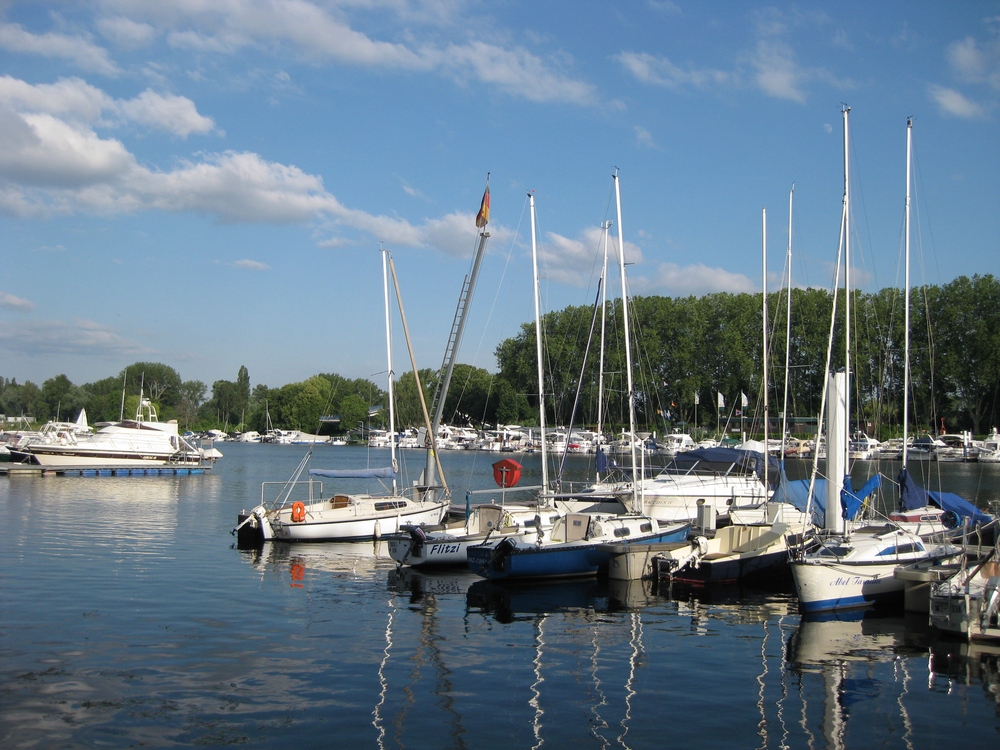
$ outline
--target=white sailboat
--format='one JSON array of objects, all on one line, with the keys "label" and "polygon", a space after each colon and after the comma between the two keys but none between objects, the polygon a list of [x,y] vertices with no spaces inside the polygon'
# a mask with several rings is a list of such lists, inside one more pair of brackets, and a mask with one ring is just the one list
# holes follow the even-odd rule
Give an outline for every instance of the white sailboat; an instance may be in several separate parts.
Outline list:
[{"label": "white sailboat", "polygon": [[[387,539],[389,554],[398,564],[413,567],[465,566],[467,562],[467,550],[473,546],[515,537],[525,543],[536,542],[539,532],[544,534],[558,515],[551,507],[541,507],[536,504],[498,504],[490,503],[473,506],[460,510],[452,507],[452,515],[462,519],[432,524],[405,524],[397,534],[390,535]],[[463,288],[453,331],[454,340],[450,343],[442,370],[445,374],[435,411],[435,428],[440,420],[451,371],[460,341],[467,308],[466,301],[474,283],[489,235],[485,228],[488,222],[488,212],[477,225],[480,230],[478,246],[473,263],[473,269]],[[520,476],[520,465],[509,458],[494,465],[495,477],[500,466],[516,471],[516,477]],[[518,480],[508,481],[507,473],[497,477],[498,485],[505,488],[513,486]],[[487,206],[489,185],[483,203]],[[545,477],[545,458],[543,452],[543,477]],[[548,483],[543,478],[543,487]]]},{"label": "white sailboat", "polygon": [[850,200],[848,106],[843,108],[844,146],[844,191],[840,249],[845,269],[845,369],[828,376],[826,399],[828,414],[827,439],[827,470],[824,530],[819,547],[790,561],[801,611],[809,613],[871,606],[890,597],[902,598],[903,582],[895,578],[894,571],[898,566],[921,561],[951,559],[960,551],[950,544],[926,542],[917,534],[894,524],[854,528],[860,497],[853,490],[850,483],[848,438],[851,360],[850,263]]},{"label": "white sailboat", "polygon": [[[898,478],[900,490],[900,508],[888,518],[924,536],[945,533],[956,530],[960,526],[968,526],[988,523],[991,519],[978,511],[972,504],[954,494],[928,492],[917,487],[908,474],[908,463],[917,453],[910,445],[908,431],[910,368],[910,239],[912,120],[907,120],[907,150],[905,214],[904,229],[905,234],[904,349],[904,360],[903,427],[901,459],[902,465]],[[932,451],[922,451],[925,461]]]},{"label": "white sailboat", "polygon": [[[394,441],[390,441],[391,463],[389,467],[359,470],[334,470],[310,469],[308,482],[299,482],[299,478],[309,461],[312,449],[308,451],[296,471],[273,502],[267,502],[263,487],[261,504],[251,510],[240,514],[235,532],[239,539],[239,546],[257,546],[266,541],[276,540],[293,542],[346,541],[368,540],[399,531],[405,524],[440,523],[447,511],[448,499],[439,500],[434,487],[418,486],[406,494],[400,492],[397,483],[397,465]],[[322,483],[311,478],[318,476],[337,479],[372,479],[389,480],[391,489],[385,494],[339,492],[329,497],[322,496]],[[388,368],[389,432],[394,435],[393,376],[388,281],[389,252],[383,248],[383,277]],[[292,492],[301,490],[304,483],[306,496],[299,500]]]},{"label": "white sailboat", "polygon": [[[593,575],[607,571],[613,553],[612,546],[644,542],[672,542],[685,540],[691,527],[689,521],[663,524],[644,513],[641,486],[633,485],[628,493],[627,513],[598,513],[572,512],[559,516],[546,534],[538,534],[533,543],[512,536],[494,543],[469,547],[468,566],[473,572],[490,580],[528,580]],[[629,412],[629,438],[633,476],[637,468],[635,410],[628,312],[628,301],[622,233],[620,187],[617,172],[614,176],[618,225],[619,253],[622,287],[622,300]],[[542,340],[538,277],[534,195],[529,193],[534,279],[536,336],[541,426],[544,431],[544,404]],[[548,490],[548,477],[543,436],[542,472],[543,484],[541,503]],[[567,497],[566,503],[576,503]]]}]

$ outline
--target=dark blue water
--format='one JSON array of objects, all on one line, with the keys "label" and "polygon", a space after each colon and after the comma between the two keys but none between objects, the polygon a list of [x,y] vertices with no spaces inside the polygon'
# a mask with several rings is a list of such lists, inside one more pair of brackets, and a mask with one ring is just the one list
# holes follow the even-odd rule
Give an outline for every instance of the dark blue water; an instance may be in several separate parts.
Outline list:
[{"label": "dark blue water", "polygon": [[[939,639],[918,616],[802,623],[788,590],[672,590],[647,582],[581,582],[507,588],[486,584],[469,573],[426,574],[397,570],[378,544],[272,546],[259,553],[237,551],[230,533],[239,509],[257,504],[262,480],[286,480],[305,450],[292,446],[226,444],[214,474],[197,477],[0,477],[0,507],[5,531],[0,550],[0,747],[114,747],[233,744],[263,747],[522,748],[692,748],[899,748],[996,747],[1000,741],[1000,662],[998,656]],[[491,455],[447,452],[442,458],[454,491],[491,484]],[[353,466],[386,462],[365,449],[321,446],[313,465]],[[996,490],[1000,468],[968,465],[946,469],[968,491]],[[524,483],[537,481],[537,460],[526,458]],[[416,471],[424,454],[411,451],[405,461]]]}]

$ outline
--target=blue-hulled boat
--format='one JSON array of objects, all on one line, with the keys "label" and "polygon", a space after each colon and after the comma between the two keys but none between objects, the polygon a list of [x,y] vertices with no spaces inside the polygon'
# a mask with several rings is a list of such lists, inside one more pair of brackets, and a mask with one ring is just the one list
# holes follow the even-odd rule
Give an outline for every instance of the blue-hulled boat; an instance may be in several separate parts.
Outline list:
[{"label": "blue-hulled boat", "polygon": [[691,528],[691,523],[677,523],[664,526],[651,517],[642,515],[611,515],[571,513],[557,519],[548,536],[530,545],[514,537],[504,539],[494,543],[469,547],[467,554],[468,567],[473,572],[490,580],[530,580],[597,575],[607,571],[611,555],[609,544],[618,544],[664,542],[681,542],[686,540]]}]

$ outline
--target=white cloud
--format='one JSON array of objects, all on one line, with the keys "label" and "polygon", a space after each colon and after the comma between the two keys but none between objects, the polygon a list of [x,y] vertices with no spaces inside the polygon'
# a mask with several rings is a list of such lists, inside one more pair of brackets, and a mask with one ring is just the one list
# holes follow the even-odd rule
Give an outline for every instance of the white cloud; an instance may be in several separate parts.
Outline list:
[{"label": "white cloud", "polygon": [[[270,54],[291,54],[310,63],[338,62],[363,67],[420,72],[435,72],[462,83],[472,81],[490,84],[509,95],[534,101],[592,104],[597,100],[593,86],[563,74],[554,56],[545,59],[520,46],[505,47],[477,40],[441,45],[419,39],[419,27],[409,23],[454,24],[453,13],[445,4],[429,4],[416,12],[406,3],[389,3],[374,7],[364,4],[338,3],[333,10],[304,0],[230,0],[216,3],[163,0],[154,4],[132,0],[118,0],[115,10],[138,25],[145,19],[166,34],[167,42],[175,48],[228,56],[251,46]],[[352,27],[346,16],[349,11],[393,13],[406,20],[404,41],[387,41],[374,38]]]},{"label": "white cloud", "polygon": [[0,177],[28,188],[39,187],[81,187],[111,180],[136,168],[133,157],[118,140],[100,139],[92,130],[71,124],[47,114],[31,114],[19,115],[0,108]]},{"label": "white cloud", "polygon": [[760,39],[752,59],[752,64],[756,71],[755,79],[757,86],[769,96],[791,100],[800,103],[805,103],[805,95],[802,89],[802,74],[796,61],[794,52],[788,44],[771,39]]},{"label": "white cloud", "polygon": [[238,268],[257,271],[270,270],[270,266],[262,262],[246,259],[242,259],[232,263],[231,266]]},{"label": "white cloud", "polygon": [[30,311],[34,309],[34,303],[28,300],[0,291],[0,307],[8,308],[23,311]]},{"label": "white cloud", "polygon": [[106,359],[118,356],[135,356],[149,353],[148,349],[119,335],[114,329],[86,319],[78,319],[69,323],[58,320],[36,321],[21,321],[15,324],[0,321],[0,349],[12,352],[36,355],[49,354],[91,356],[96,355]]},{"label": "white cloud", "polygon": [[996,36],[982,45],[975,39],[970,36],[962,40],[954,42],[947,48],[946,57],[954,72],[963,80],[976,83],[985,83],[995,90],[1000,90],[1000,37]]},{"label": "white cloud", "polygon": [[929,84],[928,91],[930,98],[937,103],[942,112],[961,118],[973,118],[982,117],[985,113],[981,105],[968,99],[961,93],[953,89],[934,84]]},{"label": "white cloud", "polygon": [[661,263],[652,277],[638,277],[630,279],[630,285],[636,294],[672,296],[700,296],[719,292],[742,293],[753,293],[759,290],[758,285],[743,274],[733,273],[720,268],[711,268],[703,264],[694,264],[683,267],[673,263]]},{"label": "white cloud", "polygon": [[52,84],[30,84],[22,80],[7,76],[0,76],[0,103],[14,110],[24,112],[45,113],[92,123],[99,119],[103,111],[112,105],[112,98],[99,89],[78,78],[63,78]]},{"label": "white cloud", "polygon": [[81,37],[75,37],[57,33],[34,34],[24,29],[19,25],[2,23],[0,27],[0,47],[10,52],[34,54],[52,58],[59,58],[68,60],[84,70],[110,76],[117,75],[118,69],[108,56],[106,50]]},{"label": "white cloud", "polygon": [[637,125],[634,129],[637,144],[643,147],[650,148],[656,148],[657,145],[651,133],[646,129]]},{"label": "white cloud", "polygon": [[697,88],[705,88],[711,85],[723,85],[731,82],[733,78],[732,74],[720,70],[708,69],[681,68],[665,57],[645,53],[623,52],[615,56],[616,60],[639,81],[674,89],[689,86]]},{"label": "white cloud", "polygon": [[52,84],[33,84],[8,76],[0,76],[0,104],[20,113],[43,113],[82,123],[109,126],[116,124],[104,118],[109,115],[121,122],[132,122],[186,138],[191,133],[206,134],[215,131],[214,119],[199,114],[194,103],[186,97],[158,93],[148,89],[131,100],[116,100],[80,78],[63,78]]},{"label": "white cloud", "polygon": [[100,33],[107,39],[120,48],[132,50],[147,45],[155,38],[156,34],[154,27],[149,24],[134,21],[126,17],[117,16],[98,19],[95,24]]},{"label": "white cloud", "polygon": [[[544,241],[539,245],[538,250],[543,273],[550,280],[579,287],[588,286],[600,273],[600,265],[603,261],[604,233],[599,227],[591,227],[582,231],[576,240],[551,232],[546,232]],[[631,264],[640,264],[644,261],[640,247],[626,241],[626,263]],[[608,249],[609,266],[615,267],[619,264],[615,239],[612,234]]]},{"label": "white cloud", "polygon": [[[118,214],[149,210],[202,213],[222,222],[265,223],[312,223],[326,226],[333,236],[318,241],[328,247],[348,242],[343,230],[362,233],[395,246],[430,247],[458,257],[470,255],[475,241],[474,213],[455,213],[414,225],[404,219],[348,208],[325,190],[322,179],[296,167],[270,162],[255,153],[239,152],[205,153],[180,161],[167,170],[142,165],[120,140],[101,137],[87,121],[102,123],[101,112],[164,129],[182,136],[215,128],[212,119],[199,115],[190,100],[147,91],[132,100],[115,100],[79,79],[67,79],[51,85],[33,86],[9,77],[0,77],[0,210],[11,215],[42,217],[87,212]],[[489,231],[499,239],[510,235],[495,224]]]},{"label": "white cloud", "polygon": [[[840,88],[849,88],[854,85],[850,80],[840,79],[825,69],[805,66],[800,63],[795,49],[788,40],[794,29],[804,26],[823,26],[829,21],[822,13],[787,13],[771,8],[756,14],[753,47],[738,53],[731,71],[708,67],[680,66],[664,56],[632,52],[623,52],[614,57],[638,81],[671,89],[754,86],[768,96],[802,103],[806,102],[806,88],[809,83],[822,82]],[[849,46],[849,42],[842,31],[835,31],[830,44],[837,47]]]},{"label": "white cloud", "polygon": [[523,97],[534,102],[559,102],[579,104],[590,104],[596,101],[594,87],[586,83],[572,80],[552,70],[547,62],[522,48],[506,49],[476,41],[465,45],[452,45],[441,51],[428,49],[424,50],[425,57],[461,80],[472,79],[493,84],[510,95]]},{"label": "white cloud", "polygon": [[117,108],[126,118],[138,123],[163,130],[185,138],[192,133],[206,134],[215,130],[214,119],[199,114],[194,103],[186,97],[159,94],[148,89],[133,99],[119,102]]}]

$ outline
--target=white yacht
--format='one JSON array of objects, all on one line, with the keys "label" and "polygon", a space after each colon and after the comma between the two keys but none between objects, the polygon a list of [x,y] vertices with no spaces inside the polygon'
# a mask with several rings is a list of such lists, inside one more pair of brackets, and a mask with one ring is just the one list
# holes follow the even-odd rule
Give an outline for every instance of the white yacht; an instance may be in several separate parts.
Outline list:
[{"label": "white yacht", "polygon": [[12,459],[49,467],[148,467],[178,465],[210,465],[223,455],[214,447],[206,449],[196,447],[179,435],[177,421],[160,422],[155,408],[149,399],[141,395],[134,419],[106,425],[94,433],[64,429],[56,431],[53,439],[40,437],[11,451]]}]

